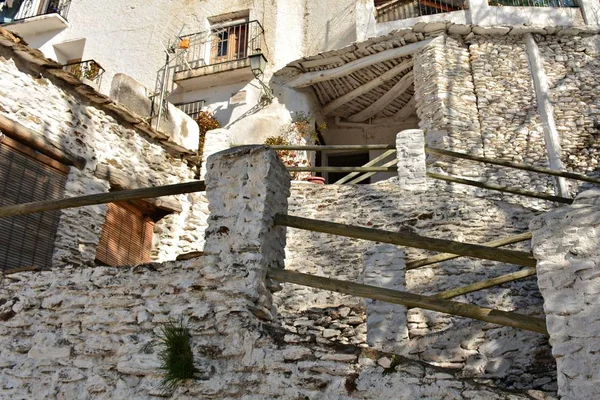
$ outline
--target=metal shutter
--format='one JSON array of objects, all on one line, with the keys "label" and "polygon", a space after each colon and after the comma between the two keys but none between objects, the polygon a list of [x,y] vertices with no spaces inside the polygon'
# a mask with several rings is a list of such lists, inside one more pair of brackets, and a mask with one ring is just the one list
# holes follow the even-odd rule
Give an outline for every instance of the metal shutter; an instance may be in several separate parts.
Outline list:
[{"label": "metal shutter", "polygon": [[[0,145],[0,207],[36,201],[58,199],[63,198],[68,168],[61,164],[56,168],[50,165],[57,166],[57,162],[46,157],[29,148],[5,138]],[[30,267],[47,268],[51,267],[55,236],[61,211],[52,211],[12,217],[0,218],[0,270],[4,271],[24,267]]]},{"label": "metal shutter", "polygon": [[152,239],[154,227],[154,221],[139,207],[131,203],[109,203],[105,222],[101,238],[96,253],[96,260],[106,265],[115,266],[135,265],[150,262],[150,258],[152,246]]}]

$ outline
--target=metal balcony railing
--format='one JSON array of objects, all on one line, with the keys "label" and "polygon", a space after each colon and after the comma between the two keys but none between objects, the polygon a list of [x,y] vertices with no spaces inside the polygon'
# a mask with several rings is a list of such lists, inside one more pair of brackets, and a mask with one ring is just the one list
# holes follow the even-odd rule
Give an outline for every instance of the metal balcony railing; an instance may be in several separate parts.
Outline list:
[{"label": "metal balcony railing", "polygon": [[466,0],[404,0],[382,1],[375,0],[376,20],[379,23],[418,17],[466,9],[467,4]]},{"label": "metal balcony railing", "polygon": [[37,16],[55,13],[66,19],[68,11],[70,6],[71,0],[14,0],[11,2],[7,0],[0,4],[0,24],[5,24]]},{"label": "metal balcony railing", "polygon": [[86,79],[93,82],[99,87],[101,83],[102,76],[105,71],[98,63],[93,60],[87,60],[79,62],[66,64],[63,69],[71,73],[76,77],[81,80]]},{"label": "metal balcony railing", "polygon": [[263,53],[264,31],[262,25],[255,20],[238,24],[216,28],[211,30],[183,36],[179,45],[182,50],[177,56],[175,72],[183,71],[198,68],[205,66],[244,59],[252,55]]},{"label": "metal balcony railing", "polygon": [[506,6],[529,7],[552,7],[550,8],[578,7],[578,6],[575,0],[488,0],[489,6]]}]

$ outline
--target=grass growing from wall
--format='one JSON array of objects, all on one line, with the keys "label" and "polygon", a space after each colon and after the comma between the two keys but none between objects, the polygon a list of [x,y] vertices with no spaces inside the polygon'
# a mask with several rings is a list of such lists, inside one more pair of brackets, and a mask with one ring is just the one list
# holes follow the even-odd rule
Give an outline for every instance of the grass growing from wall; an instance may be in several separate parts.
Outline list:
[{"label": "grass growing from wall", "polygon": [[164,390],[173,390],[185,380],[193,378],[194,374],[197,370],[194,365],[193,355],[190,343],[191,336],[188,328],[183,319],[171,320],[165,323],[161,327],[160,340],[163,348],[159,354],[161,361],[161,369],[165,371],[162,383]]}]

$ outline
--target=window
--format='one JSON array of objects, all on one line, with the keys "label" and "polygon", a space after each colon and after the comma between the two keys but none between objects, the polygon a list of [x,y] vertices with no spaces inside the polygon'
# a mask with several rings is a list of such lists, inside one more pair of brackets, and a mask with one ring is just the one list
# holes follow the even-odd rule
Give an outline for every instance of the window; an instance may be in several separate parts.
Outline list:
[{"label": "window", "polygon": [[[37,152],[30,148],[8,138],[4,137],[0,142],[0,207],[36,201],[60,199],[64,196],[64,190],[69,168],[62,164]],[[51,268],[56,232],[61,211],[52,211],[4,218],[0,218],[0,271],[8,271],[24,267]]]},{"label": "window", "polygon": [[96,261],[102,264],[113,266],[125,266],[136,265],[150,262],[154,227],[156,221],[168,213],[156,209],[147,202],[139,201],[137,202],[129,202],[109,203],[105,222],[99,243],[96,252]]},{"label": "window", "polygon": [[245,21],[240,23],[219,27],[213,27],[211,31],[211,55],[210,64],[236,60],[246,58],[248,54],[247,50],[248,44],[247,36],[248,22]]}]

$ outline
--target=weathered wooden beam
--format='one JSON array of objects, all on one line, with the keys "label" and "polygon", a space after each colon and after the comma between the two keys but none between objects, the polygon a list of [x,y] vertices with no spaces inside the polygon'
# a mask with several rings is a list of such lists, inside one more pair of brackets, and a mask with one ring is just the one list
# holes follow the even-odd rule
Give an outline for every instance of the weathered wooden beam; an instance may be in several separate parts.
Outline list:
[{"label": "weathered wooden beam", "polygon": [[347,121],[356,122],[361,122],[366,120],[381,111],[409,88],[414,82],[412,70],[405,75],[390,89],[383,95],[365,109],[349,117]]},{"label": "weathered wooden beam", "polygon": [[346,150],[385,150],[396,149],[395,145],[376,144],[374,145],[274,145],[268,146],[275,150],[293,150],[316,151],[323,151]]},{"label": "weathered wooden beam", "polygon": [[[98,178],[108,181],[113,189],[122,190],[126,190],[137,189],[143,187],[137,180],[134,175],[128,175],[109,165],[103,164],[98,164],[93,174]],[[182,212],[182,207],[179,201],[174,198],[163,197],[161,198],[148,198],[143,200],[159,208],[175,212]]]},{"label": "weathered wooden beam", "polygon": [[416,113],[416,102],[414,94],[409,100],[401,109],[397,111],[393,118],[395,120],[399,120],[397,121],[403,120]]},{"label": "weathered wooden beam", "polygon": [[[370,167],[387,158],[392,155],[396,155],[396,150],[388,150],[379,156],[365,164],[363,167]],[[335,184],[342,184],[347,182],[353,178],[354,178],[360,174],[359,172],[354,172],[345,176],[339,180],[334,183]],[[384,165],[384,167],[390,166],[388,165]],[[375,173],[371,173],[369,174],[373,174]]]},{"label": "weathered wooden beam", "polygon": [[[350,184],[357,184],[366,179],[376,174],[376,172],[370,172],[359,176],[347,183]],[[391,161],[383,164],[382,167],[390,167],[394,165],[397,165],[397,159],[395,159]],[[397,171],[397,166],[396,169]]]},{"label": "weathered wooden beam", "polygon": [[56,210],[123,201],[138,200],[163,196],[205,191],[205,185],[203,181],[190,182],[170,185],[137,189],[96,194],[77,197],[66,198],[58,200],[49,200],[8,206],[0,208],[0,217],[5,217],[29,214],[40,212]]},{"label": "weathered wooden beam", "polygon": [[59,161],[53,158],[47,156],[34,149],[4,135],[0,135],[0,143],[9,147],[27,156],[53,168],[67,175],[70,171],[70,167]]},{"label": "weathered wooden beam", "polygon": [[399,64],[387,71],[385,73],[361,86],[335,99],[322,107],[321,111],[323,115],[327,115],[336,109],[368,92],[394,78],[405,70],[411,68],[414,60],[410,59]]},{"label": "weathered wooden beam", "polygon": [[[455,254],[443,253],[422,259],[411,261],[406,263],[406,270],[409,270],[445,261],[457,258],[461,256]],[[503,246],[528,240],[532,238],[531,232],[528,232],[517,235],[511,236],[509,237],[491,241],[483,244],[484,246],[495,247],[499,247]]]},{"label": "weathered wooden beam", "polygon": [[497,185],[459,178],[447,175],[427,172],[427,176],[431,178],[447,181],[447,182],[463,184],[481,188],[519,195],[534,198],[567,204],[572,204],[573,199],[566,198],[537,192],[533,192],[517,188],[510,188]]},{"label": "weathered wooden beam", "polygon": [[593,183],[600,184],[600,179],[573,172],[562,171],[544,167],[537,166],[529,164],[519,163],[477,156],[440,149],[436,148],[426,147],[426,153],[452,157],[502,166],[533,172],[561,177]]},{"label": "weathered wooden beam", "polygon": [[448,290],[436,294],[432,297],[444,299],[449,299],[488,288],[528,277],[536,274],[536,268],[526,268],[519,271],[507,274],[461,287]]},{"label": "weathered wooden beam", "polygon": [[516,313],[497,310],[459,302],[420,295],[373,286],[311,275],[280,269],[269,269],[267,273],[268,278],[281,282],[286,282],[330,291],[403,305],[409,307],[415,307],[479,320],[505,326],[509,326],[548,335],[545,319],[531,317]]},{"label": "weathered wooden beam", "polygon": [[428,39],[422,41],[410,44],[397,48],[387,50],[371,55],[359,59],[345,64],[339,67],[321,71],[315,71],[302,74],[288,81],[287,85],[294,88],[301,88],[310,86],[317,83],[345,76],[357,71],[375,64],[410,55],[427,46],[434,39]]},{"label": "weathered wooden beam", "polygon": [[434,251],[438,251],[485,259],[530,267],[536,267],[536,261],[530,253],[519,251],[493,248],[481,245],[464,243],[450,240],[427,237],[414,234],[394,232],[352,225],[336,223],[281,214],[276,214],[274,223],[278,225],[355,238],[399,245]]},{"label": "weathered wooden beam", "polygon": [[19,123],[4,116],[0,115],[0,131],[15,140],[29,146],[43,154],[56,160],[66,165],[72,165],[81,170],[84,168],[87,161],[82,157],[73,155],[63,150],[61,145],[54,142],[40,134],[33,131]]},{"label": "weathered wooden beam", "polygon": [[397,167],[326,167],[308,166],[306,167],[287,167],[287,170],[291,172],[357,172],[361,173],[366,172],[393,172],[397,171]]}]

